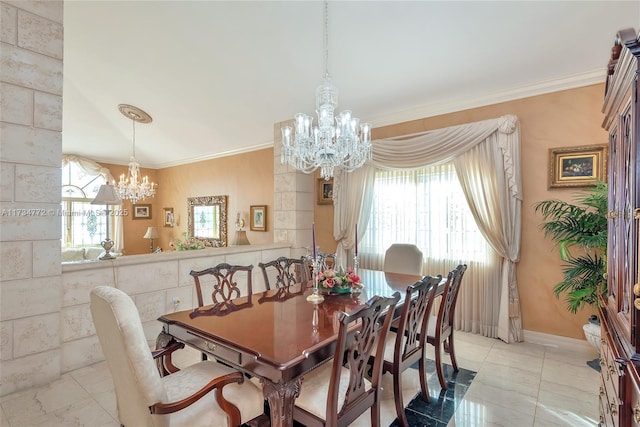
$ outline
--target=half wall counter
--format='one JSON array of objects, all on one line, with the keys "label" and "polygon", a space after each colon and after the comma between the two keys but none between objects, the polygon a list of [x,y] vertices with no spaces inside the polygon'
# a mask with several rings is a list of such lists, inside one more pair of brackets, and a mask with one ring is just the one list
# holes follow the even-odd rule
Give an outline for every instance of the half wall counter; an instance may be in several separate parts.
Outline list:
[{"label": "half wall counter", "polygon": [[89,298],[91,289],[100,285],[112,286],[122,290],[132,297],[138,309],[148,342],[153,346],[162,326],[156,319],[162,314],[194,308],[197,304],[193,277],[189,274],[191,270],[202,270],[224,262],[234,265],[253,265],[252,284],[254,294],[265,290],[264,279],[257,263],[267,262],[281,256],[291,256],[291,246],[287,244],[265,244],[261,245],[235,246],[186,251],[177,251],[138,255],[122,256],[112,260],[96,260],[62,264],[62,302],[61,307],[62,341],[62,372],[66,372],[104,360],[90,313]]}]

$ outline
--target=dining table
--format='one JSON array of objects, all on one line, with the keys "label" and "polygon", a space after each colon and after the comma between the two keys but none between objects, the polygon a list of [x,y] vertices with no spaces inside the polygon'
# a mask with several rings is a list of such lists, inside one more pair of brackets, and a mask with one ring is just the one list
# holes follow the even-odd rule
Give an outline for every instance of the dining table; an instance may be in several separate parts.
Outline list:
[{"label": "dining table", "polygon": [[174,341],[181,342],[200,351],[249,375],[259,379],[270,410],[271,426],[292,426],[294,402],[303,384],[304,375],[333,358],[337,339],[340,313],[354,308],[364,303],[373,295],[390,296],[395,292],[400,292],[401,298],[393,315],[399,316],[407,286],[421,280],[422,276],[361,269],[357,272],[364,286],[360,293],[336,294],[323,294],[324,300],[318,303],[307,302],[307,296],[313,292],[313,281],[279,288],[235,299],[224,305],[208,306],[165,314],[158,319],[163,325],[163,330],[158,338],[160,347]]}]

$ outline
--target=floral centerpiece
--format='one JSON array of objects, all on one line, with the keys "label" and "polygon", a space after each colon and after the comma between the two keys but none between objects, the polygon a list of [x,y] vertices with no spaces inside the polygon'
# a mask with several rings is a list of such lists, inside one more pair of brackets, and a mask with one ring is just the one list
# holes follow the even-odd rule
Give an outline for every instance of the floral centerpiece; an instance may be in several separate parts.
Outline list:
[{"label": "floral centerpiece", "polygon": [[319,289],[330,293],[343,293],[360,292],[364,286],[359,277],[350,266],[346,271],[340,266],[337,270],[329,269],[319,272],[317,277]]},{"label": "floral centerpiece", "polygon": [[177,239],[172,242],[175,246],[178,251],[204,249],[206,245],[202,241],[193,237],[188,237],[186,231],[182,235],[182,239]]}]

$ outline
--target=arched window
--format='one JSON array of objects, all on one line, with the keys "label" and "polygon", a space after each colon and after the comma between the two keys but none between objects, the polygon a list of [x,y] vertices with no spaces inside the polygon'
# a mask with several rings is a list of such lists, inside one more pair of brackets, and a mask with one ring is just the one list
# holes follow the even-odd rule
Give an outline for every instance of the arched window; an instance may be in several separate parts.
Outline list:
[{"label": "arched window", "polygon": [[[97,194],[101,185],[108,183],[112,179],[109,171],[93,161],[75,156],[64,155],[62,165],[62,186],[61,219],[62,234],[61,243],[63,248],[78,247],[100,247],[100,242],[106,238],[107,225],[106,221],[110,221],[109,226],[111,239],[116,241],[118,226],[115,216],[106,214],[106,207],[101,205],[90,204]],[[121,247],[121,243],[116,242],[116,246]]]}]

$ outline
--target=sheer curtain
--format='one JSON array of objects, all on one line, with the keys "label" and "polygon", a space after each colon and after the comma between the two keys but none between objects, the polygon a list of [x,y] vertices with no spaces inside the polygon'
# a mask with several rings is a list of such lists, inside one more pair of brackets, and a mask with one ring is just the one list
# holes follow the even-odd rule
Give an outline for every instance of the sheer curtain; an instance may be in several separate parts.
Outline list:
[{"label": "sheer curtain", "polygon": [[[92,160],[83,157],[72,155],[63,155],[62,160],[62,169],[71,162],[75,163],[80,168],[88,175],[95,176],[99,175],[103,177],[107,183],[111,183],[115,181],[109,170]],[[124,246],[123,219],[122,215],[115,215],[115,228],[113,237],[114,245],[112,252],[121,253]]]},{"label": "sheer curtain", "polygon": [[[391,140],[379,140],[373,142],[373,160],[351,174],[337,172],[334,181],[334,237],[338,242],[338,257],[345,257],[354,245],[353,231],[357,222],[360,241],[368,228],[372,205],[375,177],[375,170],[410,170],[452,162],[473,216],[481,233],[498,256],[490,272],[471,273],[471,265],[465,277],[465,289],[471,281],[486,280],[484,294],[474,296],[474,302],[470,308],[461,303],[456,313],[458,326],[466,330],[477,328],[490,336],[496,331],[497,336],[507,342],[522,341],[522,331],[515,271],[515,265],[519,260],[522,199],[520,169],[520,145],[517,116],[508,115],[499,118],[432,131]],[[497,308],[497,315],[490,325],[480,326],[477,319],[489,317]],[[474,317],[473,310],[482,312]],[[447,272],[451,267],[438,269]]]}]

